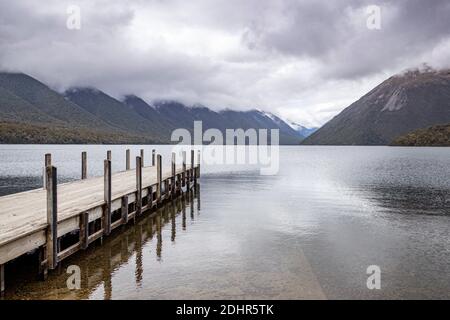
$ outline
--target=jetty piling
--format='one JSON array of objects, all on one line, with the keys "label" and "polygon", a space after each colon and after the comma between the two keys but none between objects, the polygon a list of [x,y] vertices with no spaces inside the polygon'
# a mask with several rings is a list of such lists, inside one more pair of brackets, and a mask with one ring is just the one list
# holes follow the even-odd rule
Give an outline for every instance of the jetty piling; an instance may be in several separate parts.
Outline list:
[{"label": "jetty piling", "polygon": [[127,224],[128,222],[128,217],[129,213],[128,211],[129,207],[128,200],[128,196],[123,196],[121,199],[121,208],[122,220],[123,224]]},{"label": "jetty piling", "polygon": [[112,184],[111,161],[112,160],[108,159],[104,161],[104,203],[105,201],[104,208],[104,215],[103,213],[104,221],[103,225],[104,227],[104,234],[109,235],[111,231],[111,213],[112,189]]},{"label": "jetty piling", "polygon": [[81,159],[81,179],[83,180],[87,178],[87,152],[82,152]]},{"label": "jetty piling", "polygon": [[0,264],[0,295],[3,296],[5,289],[5,266],[4,264]]},{"label": "jetty piling", "polygon": [[43,185],[43,189],[46,190],[46,168],[47,166],[51,166],[52,159],[51,154],[48,153],[44,155],[44,166],[42,171]]},{"label": "jetty piling", "polygon": [[158,154],[157,157],[157,163],[156,167],[157,175],[157,202],[159,203],[161,199],[162,180],[162,156]]},{"label": "jetty piling", "polygon": [[141,157],[136,157],[136,207],[136,215],[140,215],[141,214],[142,206],[142,161]]},{"label": "jetty piling", "polygon": [[50,165],[46,167],[46,180],[47,202],[47,223],[46,240],[47,262],[48,267],[52,270],[55,269],[58,263],[57,254],[58,247],[57,240],[58,240],[57,233],[58,224],[57,223],[57,171],[56,167]]},{"label": "jetty piling", "polygon": [[89,242],[89,213],[85,212],[80,215],[79,239],[81,247],[83,250],[87,249]]},{"label": "jetty piling", "polygon": [[128,148],[126,151],[126,170],[130,170],[131,168],[130,163],[131,165],[130,151]]},{"label": "jetty piling", "polygon": [[175,195],[176,189],[176,153],[174,152],[172,152],[171,169],[171,174],[172,178],[171,185],[171,193],[172,199]]},{"label": "jetty piling", "polygon": [[194,180],[194,169],[193,171],[194,165],[194,161],[195,153],[193,148],[191,151],[191,162],[189,178],[189,183],[193,182]]},{"label": "jetty piling", "polygon": [[184,187],[186,183],[186,151],[182,151],[182,186]]}]

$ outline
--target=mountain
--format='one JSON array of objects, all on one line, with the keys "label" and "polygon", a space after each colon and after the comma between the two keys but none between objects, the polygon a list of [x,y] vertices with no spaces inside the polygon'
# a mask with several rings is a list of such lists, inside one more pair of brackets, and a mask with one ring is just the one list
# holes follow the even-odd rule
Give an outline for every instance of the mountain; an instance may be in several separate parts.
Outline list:
[{"label": "mountain", "polygon": [[0,72],[0,143],[135,143],[144,141],[153,142],[148,139],[124,132],[119,132],[116,128],[109,125],[101,119],[86,111],[46,85],[34,78],[22,73],[12,73]]},{"label": "mountain", "polygon": [[279,129],[280,144],[298,144],[303,138],[285,122],[278,117],[271,113],[265,112],[258,110],[243,111],[241,112],[229,110],[227,110],[220,112],[227,120],[231,128],[240,128],[247,129],[251,128],[260,129]]},{"label": "mountain", "polygon": [[190,131],[193,130],[194,121],[202,121],[204,130],[211,128],[216,128],[220,130],[227,125],[223,123],[223,118],[218,113],[200,105],[190,107],[176,101],[158,101],[154,103],[155,108],[160,115],[160,116],[164,118],[166,122],[170,124],[172,130],[179,128],[184,128]]},{"label": "mountain", "polygon": [[188,106],[176,101],[156,101],[151,105],[142,99],[134,95],[126,95],[122,101],[117,100],[98,90],[90,88],[75,88],[65,92],[66,98],[75,103],[94,115],[99,117],[109,124],[136,134],[148,135],[163,142],[169,142],[171,134],[176,128],[184,128],[192,132],[194,121],[202,121],[203,130],[217,127],[224,135],[226,129],[234,129],[241,128],[245,130],[250,128],[259,129],[280,129],[280,144],[298,144],[302,137],[282,120],[274,116],[256,110],[246,111],[235,111],[229,110],[217,112],[200,105]]},{"label": "mountain", "polygon": [[402,136],[396,138],[391,144],[395,146],[450,146],[450,123],[445,125],[441,125],[433,126],[428,128],[416,130],[412,132]]},{"label": "mountain", "polygon": [[396,137],[414,130],[444,123],[450,122],[450,70],[435,71],[430,69],[420,71],[416,70],[393,76],[382,83],[345,109],[317,131],[303,141],[303,144],[336,145],[387,145]]},{"label": "mountain", "polygon": [[40,81],[22,73],[0,73],[0,143],[169,143],[171,134],[176,128],[185,128],[192,131],[194,121],[201,120],[203,124],[203,129],[216,128],[225,134],[225,129],[280,129],[280,144],[298,144],[303,137],[285,122],[274,115],[257,110],[245,111],[226,110],[217,112],[200,105],[188,106],[175,101],[158,101],[151,104],[132,94],[126,96],[120,101],[95,88],[82,87],[69,89],[63,94],[56,92]]},{"label": "mountain", "polygon": [[294,122],[286,121],[287,124],[299,134],[304,137],[306,138],[307,137],[314,133],[314,132],[318,130],[318,128],[316,127],[309,128]]},{"label": "mountain", "polygon": [[143,117],[132,108],[120,101],[95,88],[73,88],[66,91],[64,94],[66,98],[82,108],[94,116],[100,118],[110,126],[119,131],[147,138],[156,141],[162,142],[161,138],[157,129],[152,123]]},{"label": "mountain", "polygon": [[55,122],[59,121],[55,118],[54,118],[39,110],[39,109],[29,102],[16,95],[12,92],[0,86],[0,118],[4,121],[17,122],[15,121],[28,122],[46,123]]},{"label": "mountain", "polygon": [[172,126],[163,116],[159,114],[157,110],[142,99],[134,95],[128,95],[124,97],[123,103],[130,109],[146,120],[150,122],[152,128],[152,132],[157,135],[169,136],[172,130]]},{"label": "mountain", "polygon": [[[37,80],[23,73],[0,73],[0,86],[9,97],[15,96],[15,98],[20,98],[20,107],[18,107],[19,100],[15,100],[15,106],[3,101],[1,110],[8,108],[14,110],[16,118],[22,121],[29,118],[31,113],[36,114],[40,117],[39,122],[54,123],[62,124],[72,127],[76,127],[110,129],[101,119],[94,117],[77,105],[67,100],[61,95],[44,84]],[[6,97],[3,93],[2,99]]]},{"label": "mountain", "polygon": [[281,144],[298,144],[303,137],[290,127],[282,120],[274,115],[257,110],[256,109],[247,111],[223,110],[218,112],[210,110],[209,108],[199,105],[189,107],[174,101],[161,101],[155,103],[155,107],[158,113],[175,128],[185,128],[192,131],[194,121],[202,121],[203,130],[214,128],[219,129],[225,137],[226,129],[242,129],[247,130],[252,128],[257,130],[260,129],[279,129]]}]

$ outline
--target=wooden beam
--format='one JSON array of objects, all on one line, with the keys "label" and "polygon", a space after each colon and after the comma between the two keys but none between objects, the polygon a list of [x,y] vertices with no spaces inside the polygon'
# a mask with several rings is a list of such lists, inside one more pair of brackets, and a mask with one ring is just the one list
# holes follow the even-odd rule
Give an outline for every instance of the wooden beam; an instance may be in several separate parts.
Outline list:
[{"label": "wooden beam", "polygon": [[123,224],[127,224],[128,222],[128,196],[126,195],[121,198],[121,210],[122,220]]},{"label": "wooden beam", "polygon": [[5,291],[5,266],[4,264],[0,264],[0,296],[3,296]]},{"label": "wooden beam", "polygon": [[144,167],[144,149],[140,149],[141,164],[142,167]]},{"label": "wooden beam", "polygon": [[112,155],[111,150],[108,150],[107,153],[107,160],[111,161],[112,159]]},{"label": "wooden beam", "polygon": [[177,175],[176,182],[176,188],[179,193],[181,189],[182,179],[182,174],[177,174],[176,177]]},{"label": "wooden beam", "polygon": [[108,160],[104,160],[104,203],[105,201],[104,208],[104,233],[105,235],[109,235],[111,231],[111,197],[112,193],[111,188],[112,183],[111,166],[111,160],[107,159]]},{"label": "wooden beam", "polygon": [[89,244],[95,241],[100,238],[102,238],[103,234],[103,232],[104,231],[100,230],[94,233],[89,236]]},{"label": "wooden beam", "polygon": [[171,193],[172,199],[175,195],[176,191],[176,154],[175,152],[172,152],[171,172]]},{"label": "wooden beam", "polygon": [[200,192],[200,185],[196,185],[196,190],[195,188],[197,199],[197,213],[199,216],[201,207]]},{"label": "wooden beam", "polygon": [[47,254],[46,245],[42,245],[44,246],[39,247],[38,252],[39,250],[38,257],[38,270],[39,278],[44,281],[47,279],[48,275],[48,267]]},{"label": "wooden beam", "polygon": [[77,243],[65,249],[58,253],[58,260],[61,261],[67,258],[78,251],[81,247],[81,243]]},{"label": "wooden beam", "polygon": [[81,247],[83,250],[87,249],[88,245],[89,232],[88,228],[89,222],[89,212],[85,212],[80,214],[79,222],[80,224],[79,239]]},{"label": "wooden beam", "polygon": [[140,157],[136,157],[136,188],[137,192],[136,199],[136,211],[137,215],[141,214],[142,204],[142,161]]},{"label": "wooden beam", "polygon": [[197,155],[197,167],[196,178],[200,178],[200,171],[201,157],[200,150],[198,150]]},{"label": "wooden beam", "polygon": [[57,171],[56,167],[51,166],[47,166],[46,169],[47,211],[47,230],[46,235],[47,257],[48,265],[51,270],[55,269],[58,263],[57,258]]},{"label": "wooden beam", "polygon": [[153,205],[153,186],[150,186],[148,190],[148,196],[147,194],[148,202],[148,209],[151,209]]},{"label": "wooden beam", "polygon": [[152,149],[152,166],[155,166],[155,149]]},{"label": "wooden beam", "polygon": [[82,152],[81,161],[81,179],[83,179],[83,180],[87,178],[87,152]]},{"label": "wooden beam", "polygon": [[126,170],[130,170],[131,169],[130,156],[130,149],[127,149],[126,152]]},{"label": "wooden beam", "polygon": [[186,180],[186,151],[182,151],[182,186],[185,186]]},{"label": "wooden beam", "polygon": [[51,154],[47,153],[46,155],[45,153],[45,167],[53,165],[52,164],[52,158]]},{"label": "wooden beam", "polygon": [[190,176],[190,181],[194,180],[194,158],[195,152],[194,154],[194,149],[192,149],[191,152],[191,159]]},{"label": "wooden beam", "polygon": [[52,162],[52,158],[50,153],[46,153],[48,154],[45,154],[44,159],[43,177],[43,189],[45,189],[47,188],[46,181],[47,183],[46,176],[46,167],[51,166]]},{"label": "wooden beam", "polygon": [[161,194],[162,178],[162,157],[159,153],[157,156],[157,195],[157,201],[159,202],[161,198]]}]

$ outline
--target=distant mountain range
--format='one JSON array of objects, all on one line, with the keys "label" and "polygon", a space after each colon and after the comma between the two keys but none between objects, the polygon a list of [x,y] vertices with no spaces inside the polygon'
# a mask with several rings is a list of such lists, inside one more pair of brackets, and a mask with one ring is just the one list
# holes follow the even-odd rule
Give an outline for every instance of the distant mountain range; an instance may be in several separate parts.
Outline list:
[{"label": "distant mountain range", "polygon": [[438,125],[450,124],[450,70],[437,71],[429,69],[403,72],[388,79],[348,107],[319,129],[315,128],[307,128],[299,124],[284,120],[270,113],[258,110],[242,111],[226,110],[214,111],[202,105],[187,106],[177,101],[159,101],[150,103],[132,94],[125,96],[122,100],[118,100],[95,88],[72,88],[62,94],[53,90],[41,82],[23,73],[0,73],[0,143],[169,143],[171,134],[176,128],[185,128],[192,131],[194,120],[202,120],[203,129],[216,128],[225,133],[225,129],[279,129],[281,144],[332,145],[363,145],[414,144],[411,139],[428,140],[433,143],[432,133],[437,133],[436,139],[440,141],[443,128],[414,131]]},{"label": "distant mountain range", "polygon": [[287,121],[288,125],[295,130],[302,136],[306,138],[318,130],[320,128],[315,127],[309,128],[306,127],[301,125],[294,122]]},{"label": "distant mountain range", "polygon": [[310,145],[386,145],[391,143],[395,138],[421,128],[425,128],[436,125],[450,123],[450,70],[437,71],[429,69],[406,72],[389,78],[357,101],[352,104],[314,133],[305,139],[302,143]]},{"label": "distant mountain range", "polygon": [[203,120],[203,129],[216,128],[223,132],[227,129],[280,129],[280,144],[298,144],[307,135],[275,115],[257,110],[243,111],[224,110],[217,112],[203,106],[188,106],[175,101],[161,101],[150,104],[135,95],[127,95],[120,101],[95,88],[72,88],[61,94],[53,90],[41,82],[23,73],[0,73],[0,143],[168,143],[173,130],[180,128],[193,129],[194,120]]}]

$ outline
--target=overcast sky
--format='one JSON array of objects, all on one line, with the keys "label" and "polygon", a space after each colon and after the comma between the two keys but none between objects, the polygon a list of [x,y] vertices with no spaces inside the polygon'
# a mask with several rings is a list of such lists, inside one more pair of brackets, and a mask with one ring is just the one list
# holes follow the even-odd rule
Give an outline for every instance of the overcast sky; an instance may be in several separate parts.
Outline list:
[{"label": "overcast sky", "polygon": [[[425,62],[437,68],[448,67],[450,63],[450,0],[341,1],[319,0],[191,0],[142,0],[130,1],[98,0],[68,1],[0,0],[0,69],[25,72],[60,90],[73,86],[94,86],[118,98],[123,95],[133,93],[149,101],[156,99],[176,99],[188,104],[201,103],[215,110],[230,108],[243,110],[257,108],[272,112],[284,118],[310,126],[322,124],[390,75]],[[373,11],[367,11],[368,5],[378,5],[381,9],[381,29],[369,29],[366,20],[374,17]],[[80,7],[81,29],[68,29],[67,21],[74,22],[67,10],[72,4]]]}]

